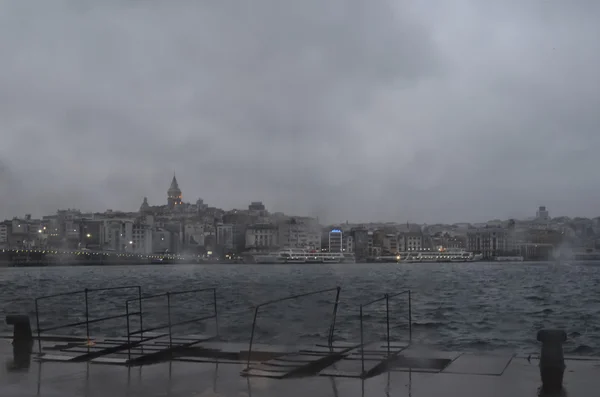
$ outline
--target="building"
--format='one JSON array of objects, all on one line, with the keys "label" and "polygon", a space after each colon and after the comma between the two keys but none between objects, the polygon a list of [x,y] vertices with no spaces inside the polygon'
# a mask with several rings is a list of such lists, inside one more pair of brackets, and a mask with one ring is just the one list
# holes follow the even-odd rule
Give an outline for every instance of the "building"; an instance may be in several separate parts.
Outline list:
[{"label": "building", "polygon": [[9,234],[9,230],[10,226],[9,222],[1,222],[0,225],[0,248],[3,248],[8,245]]},{"label": "building", "polygon": [[175,175],[174,175],[170,186],[167,192],[167,197],[168,195],[167,202],[168,208],[172,210],[176,208],[182,204],[182,193],[180,189]]},{"label": "building", "polygon": [[227,251],[233,250],[234,246],[234,224],[219,224],[216,228],[216,241],[217,245]]},{"label": "building", "polygon": [[162,228],[156,228],[152,234],[152,247],[153,253],[168,253],[172,252],[171,247],[172,247],[172,243],[171,239],[172,235],[170,231]]},{"label": "building", "polygon": [[246,228],[245,247],[247,249],[251,249],[259,251],[262,250],[268,250],[274,247],[278,246],[278,237],[279,235],[277,226],[270,224],[254,224],[256,225],[251,225]]},{"label": "building", "polygon": [[399,252],[398,237],[398,235],[391,233],[389,233],[384,236],[383,235],[382,244],[382,252],[385,254],[390,254],[394,255]]},{"label": "building", "polygon": [[153,239],[151,226],[139,221],[132,224],[132,251],[136,253],[143,254],[149,254],[153,253]]},{"label": "building", "polygon": [[296,248],[312,250],[320,250],[321,246],[321,229],[316,219],[307,217],[295,217],[279,222],[278,225],[278,242],[280,247],[285,248]]},{"label": "building", "polygon": [[514,254],[515,246],[513,239],[511,238],[507,229],[499,228],[483,228],[479,229],[472,229],[467,232],[466,245],[467,250],[472,252],[479,253],[483,256],[484,259],[490,259],[497,256],[509,255]]},{"label": "building", "polygon": [[546,208],[545,206],[540,206],[537,211],[536,214],[536,219],[542,221],[549,221],[550,219],[549,212]]},{"label": "building", "polygon": [[342,252],[343,250],[343,234],[342,230],[338,229],[334,229],[329,232],[328,237],[328,248],[329,252]]},{"label": "building", "polygon": [[368,230],[364,228],[355,228],[350,231],[353,237],[354,249],[354,253],[357,261],[364,260],[369,256],[369,239]]},{"label": "building", "polygon": [[134,219],[105,219],[103,225],[101,239],[103,249],[108,250],[122,252],[134,252],[133,229]]},{"label": "building", "polygon": [[350,234],[344,234],[343,237],[343,245],[342,249],[344,252],[353,253],[354,251],[354,237]]}]

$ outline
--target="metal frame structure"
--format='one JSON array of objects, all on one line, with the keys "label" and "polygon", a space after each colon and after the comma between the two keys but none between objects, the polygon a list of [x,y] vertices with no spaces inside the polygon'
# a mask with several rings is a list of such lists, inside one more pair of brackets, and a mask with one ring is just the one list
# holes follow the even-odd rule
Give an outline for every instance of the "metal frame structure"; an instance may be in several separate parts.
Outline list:
[{"label": "metal frame structure", "polygon": [[261,303],[255,307],[251,334],[247,356],[247,360],[246,371],[249,371],[253,344],[258,313],[260,308],[273,304],[289,300],[297,299],[309,296],[331,292],[336,291],[336,298],[335,298],[332,316],[332,320],[328,334],[328,344],[331,346],[333,342],[333,338],[337,315],[341,287],[337,286],[338,287],[320,290],[301,294],[293,295]]},{"label": "metal frame structure", "polygon": [[[90,340],[90,324],[98,323],[104,321],[121,318],[126,318],[129,325],[129,316],[138,315],[142,325],[142,297],[141,286],[133,285],[125,286],[102,288],[86,288],[82,290],[73,291],[37,297],[35,301],[36,322],[38,341],[38,348],[40,355],[42,351],[41,342],[41,333],[60,329],[85,325],[87,342]],[[40,326],[40,320],[39,301],[58,297],[79,295],[84,294],[85,314],[85,321],[80,321],[72,323],[63,324],[42,329]],[[138,297],[132,300],[139,301],[139,311],[130,313],[127,309],[125,314],[114,315],[91,319],[89,313],[89,294],[103,291],[120,290],[137,289]],[[89,343],[87,343],[88,347],[89,350]]]},{"label": "metal frame structure", "polygon": [[[411,290],[405,290],[394,294],[386,294],[382,297],[360,305],[360,338],[361,360],[361,376],[364,376],[365,372],[364,357],[364,348],[365,344],[364,339],[364,324],[363,315],[365,307],[385,300],[386,308],[386,330],[387,352],[388,358],[391,352],[390,341],[390,317],[389,300],[396,297],[407,294],[408,296],[408,305],[409,341],[412,341],[412,313]],[[398,328],[399,326],[391,327],[393,328]]]},{"label": "metal frame structure", "polygon": [[[143,314],[140,317],[140,329],[136,331],[131,331],[130,326],[129,317],[127,317],[127,330],[128,358],[131,359],[131,336],[140,335],[140,341],[147,341],[159,338],[168,335],[169,339],[169,349],[173,349],[173,333],[172,328],[174,327],[206,320],[213,318],[215,319],[216,332],[218,336],[218,315],[217,306],[216,287],[210,288],[205,288],[156,294],[142,297],[138,301],[141,308],[141,300],[148,300],[152,299],[165,298],[167,303],[167,323],[162,325],[144,329],[142,320]],[[207,291],[212,291],[213,305],[214,314],[200,317],[173,323],[171,317],[171,297],[179,295],[197,293]],[[144,338],[144,333],[156,331],[163,329],[168,329],[168,333],[166,334]],[[130,315],[129,306],[131,302],[135,302],[139,299],[130,299],[126,301],[126,314]]]}]

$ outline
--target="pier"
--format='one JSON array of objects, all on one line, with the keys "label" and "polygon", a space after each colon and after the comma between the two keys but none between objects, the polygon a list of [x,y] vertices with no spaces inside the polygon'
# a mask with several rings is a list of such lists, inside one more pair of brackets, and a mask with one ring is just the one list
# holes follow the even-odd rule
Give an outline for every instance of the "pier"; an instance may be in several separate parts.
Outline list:
[{"label": "pier", "polygon": [[[412,294],[409,290],[386,294],[357,304],[360,315],[360,340],[353,342],[336,341],[336,320],[341,288],[337,287],[284,297],[261,303],[254,308],[254,319],[247,343],[227,343],[219,332],[219,294],[217,286],[145,295],[140,287],[135,285],[109,288],[131,291],[131,296],[123,301],[123,310],[103,317],[92,317],[87,307],[94,301],[94,294],[109,290],[105,288],[79,290],[66,293],[86,304],[85,318],[65,318],[52,327],[39,327],[47,313],[40,309],[40,303],[65,294],[37,297],[34,329],[27,334],[26,316],[13,316],[10,323],[15,323],[15,333],[0,339],[0,355],[7,364],[0,369],[0,396],[43,396],[66,395],[97,396],[191,396],[303,396],[310,394],[321,396],[370,396],[375,395],[446,396],[450,390],[455,396],[537,395],[540,385],[539,352],[523,355],[506,352],[481,354],[452,351],[441,351],[412,343]],[[254,333],[261,314],[275,303],[300,300],[309,295],[331,296],[331,317],[323,322],[327,337],[320,344],[290,346],[255,343]],[[566,396],[597,396],[597,374],[600,369],[600,358],[567,356],[564,383]],[[385,304],[386,334],[384,340],[369,338],[362,330],[368,320],[367,314],[374,304]],[[191,313],[188,319],[175,321],[171,316],[171,308],[178,295],[194,295],[194,307],[210,307],[210,312]],[[90,335],[88,325],[120,318],[126,325],[121,336],[106,337]],[[205,330],[209,324],[213,333],[183,334],[177,328],[184,324],[203,324],[198,330]],[[167,305],[166,315],[149,311],[147,303],[157,300]],[[66,335],[73,327],[82,327],[87,331],[78,335]],[[406,307],[399,313],[392,312],[390,302],[398,300],[395,308]],[[65,336],[55,333],[66,329]]]}]

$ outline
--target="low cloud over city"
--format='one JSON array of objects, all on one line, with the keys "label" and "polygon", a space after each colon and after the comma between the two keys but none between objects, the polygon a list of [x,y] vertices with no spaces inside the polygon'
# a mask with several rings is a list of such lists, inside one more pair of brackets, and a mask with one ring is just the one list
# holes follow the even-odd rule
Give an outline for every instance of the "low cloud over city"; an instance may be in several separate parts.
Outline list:
[{"label": "low cloud over city", "polygon": [[554,215],[599,216],[600,188],[597,175],[600,119],[598,18],[600,3],[553,1],[366,1],[168,1],[36,1],[1,2],[0,9],[0,132],[0,217],[51,214],[59,208],[78,208],[84,211],[137,210],[146,195],[151,206],[166,204],[166,192],[175,171],[186,202],[201,198],[209,205],[224,208],[247,208],[249,201],[262,200],[270,211],[316,216],[329,222],[382,220],[421,222],[455,222],[528,217],[540,205],[550,206]]}]

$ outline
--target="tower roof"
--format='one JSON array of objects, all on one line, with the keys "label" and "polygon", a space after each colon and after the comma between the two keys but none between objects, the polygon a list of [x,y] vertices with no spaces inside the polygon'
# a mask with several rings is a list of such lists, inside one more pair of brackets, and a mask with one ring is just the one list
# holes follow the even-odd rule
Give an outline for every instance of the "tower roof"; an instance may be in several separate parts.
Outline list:
[{"label": "tower roof", "polygon": [[177,180],[175,175],[174,173],[173,177],[169,190],[179,190],[179,188]]}]

